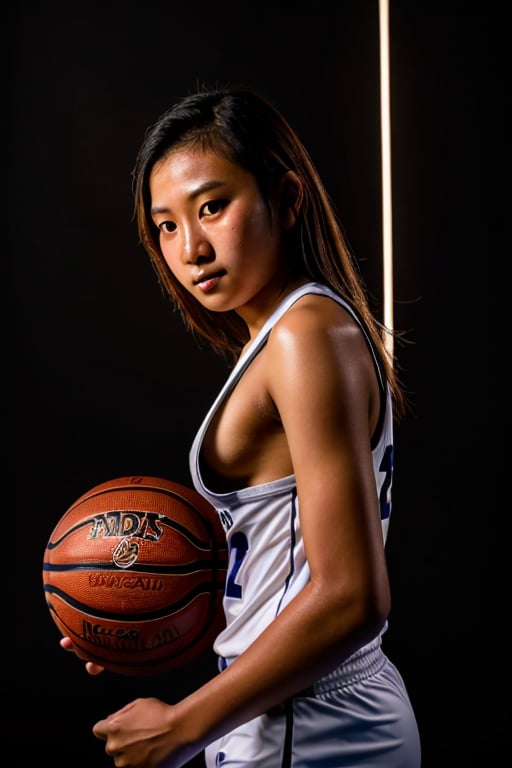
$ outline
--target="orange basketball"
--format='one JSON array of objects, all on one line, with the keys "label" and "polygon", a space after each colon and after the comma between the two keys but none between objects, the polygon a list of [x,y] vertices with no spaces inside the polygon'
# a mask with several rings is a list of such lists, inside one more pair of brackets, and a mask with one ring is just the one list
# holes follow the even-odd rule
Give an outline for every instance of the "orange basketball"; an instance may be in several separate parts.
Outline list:
[{"label": "orange basketball", "polygon": [[45,549],[43,567],[44,595],[52,617],[63,636],[71,637],[78,655],[123,675],[152,675],[172,670],[195,659],[212,645],[213,639],[224,625],[222,602],[227,564],[226,538],[215,509],[197,492],[179,483],[157,477],[133,476],[114,479],[96,486],[78,498],[64,514],[55,527]]}]

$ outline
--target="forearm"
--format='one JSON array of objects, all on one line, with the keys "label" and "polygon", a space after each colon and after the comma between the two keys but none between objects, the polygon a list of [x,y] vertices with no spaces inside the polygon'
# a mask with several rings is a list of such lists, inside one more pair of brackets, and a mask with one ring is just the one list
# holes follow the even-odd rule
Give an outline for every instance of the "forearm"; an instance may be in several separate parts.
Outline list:
[{"label": "forearm", "polygon": [[186,741],[202,748],[215,739],[251,719],[278,705],[312,683],[338,665],[354,651],[377,634],[386,618],[372,615],[356,599],[334,607],[328,597],[322,596],[322,591],[310,584],[301,593],[272,623],[245,652],[224,671],[178,704],[175,713]]}]

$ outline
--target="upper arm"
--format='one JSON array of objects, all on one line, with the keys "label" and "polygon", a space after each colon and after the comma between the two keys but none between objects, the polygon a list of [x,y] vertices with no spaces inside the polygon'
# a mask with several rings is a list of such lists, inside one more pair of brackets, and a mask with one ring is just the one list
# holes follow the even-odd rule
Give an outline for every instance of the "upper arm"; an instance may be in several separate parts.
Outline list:
[{"label": "upper arm", "polygon": [[284,428],[296,478],[303,537],[312,577],[338,589],[371,590],[379,583],[386,584],[382,534],[371,447],[371,438],[379,406],[379,389],[373,362],[361,330],[346,311],[326,299],[316,299],[314,305],[305,303],[283,317],[270,336],[268,351],[268,386]]}]

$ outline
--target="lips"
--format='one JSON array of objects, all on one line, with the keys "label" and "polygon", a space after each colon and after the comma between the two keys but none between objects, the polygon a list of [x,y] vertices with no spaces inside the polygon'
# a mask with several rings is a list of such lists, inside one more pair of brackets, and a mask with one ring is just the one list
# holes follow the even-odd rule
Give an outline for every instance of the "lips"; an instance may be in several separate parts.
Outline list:
[{"label": "lips", "polygon": [[193,283],[194,285],[199,287],[201,291],[206,292],[210,291],[216,287],[221,277],[225,274],[225,270],[220,270],[220,271],[206,275],[202,275],[194,280]]}]

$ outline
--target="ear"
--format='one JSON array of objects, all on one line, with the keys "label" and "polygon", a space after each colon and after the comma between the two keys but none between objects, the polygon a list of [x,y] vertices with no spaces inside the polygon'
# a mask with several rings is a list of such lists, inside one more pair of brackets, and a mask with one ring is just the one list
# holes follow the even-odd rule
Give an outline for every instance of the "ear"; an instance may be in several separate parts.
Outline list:
[{"label": "ear", "polygon": [[301,180],[295,172],[290,170],[285,173],[280,179],[278,191],[279,205],[279,212],[280,218],[283,228],[287,229],[291,229],[295,224],[302,205],[303,197],[303,185]]}]

